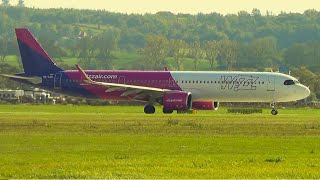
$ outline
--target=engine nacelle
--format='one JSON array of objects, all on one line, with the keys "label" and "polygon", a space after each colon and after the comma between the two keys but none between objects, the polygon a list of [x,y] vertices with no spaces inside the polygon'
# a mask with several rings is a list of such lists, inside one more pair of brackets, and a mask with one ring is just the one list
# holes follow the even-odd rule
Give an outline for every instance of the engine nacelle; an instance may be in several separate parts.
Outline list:
[{"label": "engine nacelle", "polygon": [[192,101],[192,96],[190,92],[183,92],[178,91],[176,92],[172,92],[168,93],[163,96],[163,100],[162,102],[164,107],[169,110],[182,110],[180,111],[191,109]]},{"label": "engine nacelle", "polygon": [[195,101],[193,102],[192,103],[192,108],[196,110],[217,110],[219,105],[219,103],[218,102],[210,101]]}]

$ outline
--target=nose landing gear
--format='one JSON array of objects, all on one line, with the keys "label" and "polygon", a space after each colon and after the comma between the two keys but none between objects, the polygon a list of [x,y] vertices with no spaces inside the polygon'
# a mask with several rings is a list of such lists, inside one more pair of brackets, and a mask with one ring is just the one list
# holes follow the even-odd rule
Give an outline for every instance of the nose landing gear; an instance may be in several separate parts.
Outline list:
[{"label": "nose landing gear", "polygon": [[270,105],[272,109],[271,112],[272,115],[277,115],[278,113],[278,112],[275,107],[275,104],[277,103],[273,102],[270,104]]},{"label": "nose landing gear", "polygon": [[273,115],[277,115],[278,113],[279,112],[275,109],[272,109],[271,114]]}]

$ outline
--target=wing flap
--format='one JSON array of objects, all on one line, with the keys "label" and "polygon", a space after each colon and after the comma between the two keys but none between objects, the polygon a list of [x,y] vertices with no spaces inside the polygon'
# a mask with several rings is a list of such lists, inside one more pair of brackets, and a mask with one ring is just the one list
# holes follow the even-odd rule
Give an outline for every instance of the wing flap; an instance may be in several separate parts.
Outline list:
[{"label": "wing flap", "polygon": [[120,95],[123,96],[127,96],[132,94],[136,94],[144,90],[134,89],[133,89],[131,90],[126,91]]},{"label": "wing flap", "polygon": [[108,88],[105,92],[111,92],[119,90],[124,90],[124,88],[122,87],[112,87]]}]

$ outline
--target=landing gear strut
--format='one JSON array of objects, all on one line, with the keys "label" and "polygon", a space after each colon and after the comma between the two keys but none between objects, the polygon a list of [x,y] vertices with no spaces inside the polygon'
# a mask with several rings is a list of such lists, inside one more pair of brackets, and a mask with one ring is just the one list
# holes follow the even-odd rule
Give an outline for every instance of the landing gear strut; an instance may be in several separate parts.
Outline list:
[{"label": "landing gear strut", "polygon": [[277,103],[273,102],[272,101],[271,105],[270,105],[272,109],[271,114],[273,115],[277,115],[278,113],[278,112],[275,107],[275,104]]},{"label": "landing gear strut", "polygon": [[152,105],[148,105],[144,107],[144,112],[147,114],[154,114],[155,112],[155,107]]}]

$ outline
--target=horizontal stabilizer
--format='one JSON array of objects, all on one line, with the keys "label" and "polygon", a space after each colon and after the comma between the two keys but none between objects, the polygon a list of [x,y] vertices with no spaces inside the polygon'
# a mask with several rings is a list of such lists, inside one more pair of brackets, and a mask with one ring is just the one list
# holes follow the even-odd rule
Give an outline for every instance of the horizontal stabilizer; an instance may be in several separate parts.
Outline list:
[{"label": "horizontal stabilizer", "polygon": [[34,84],[38,84],[42,83],[42,78],[36,76],[32,77],[27,77],[14,75],[8,74],[0,74],[0,76],[10,78],[18,79],[22,80],[26,80]]}]

